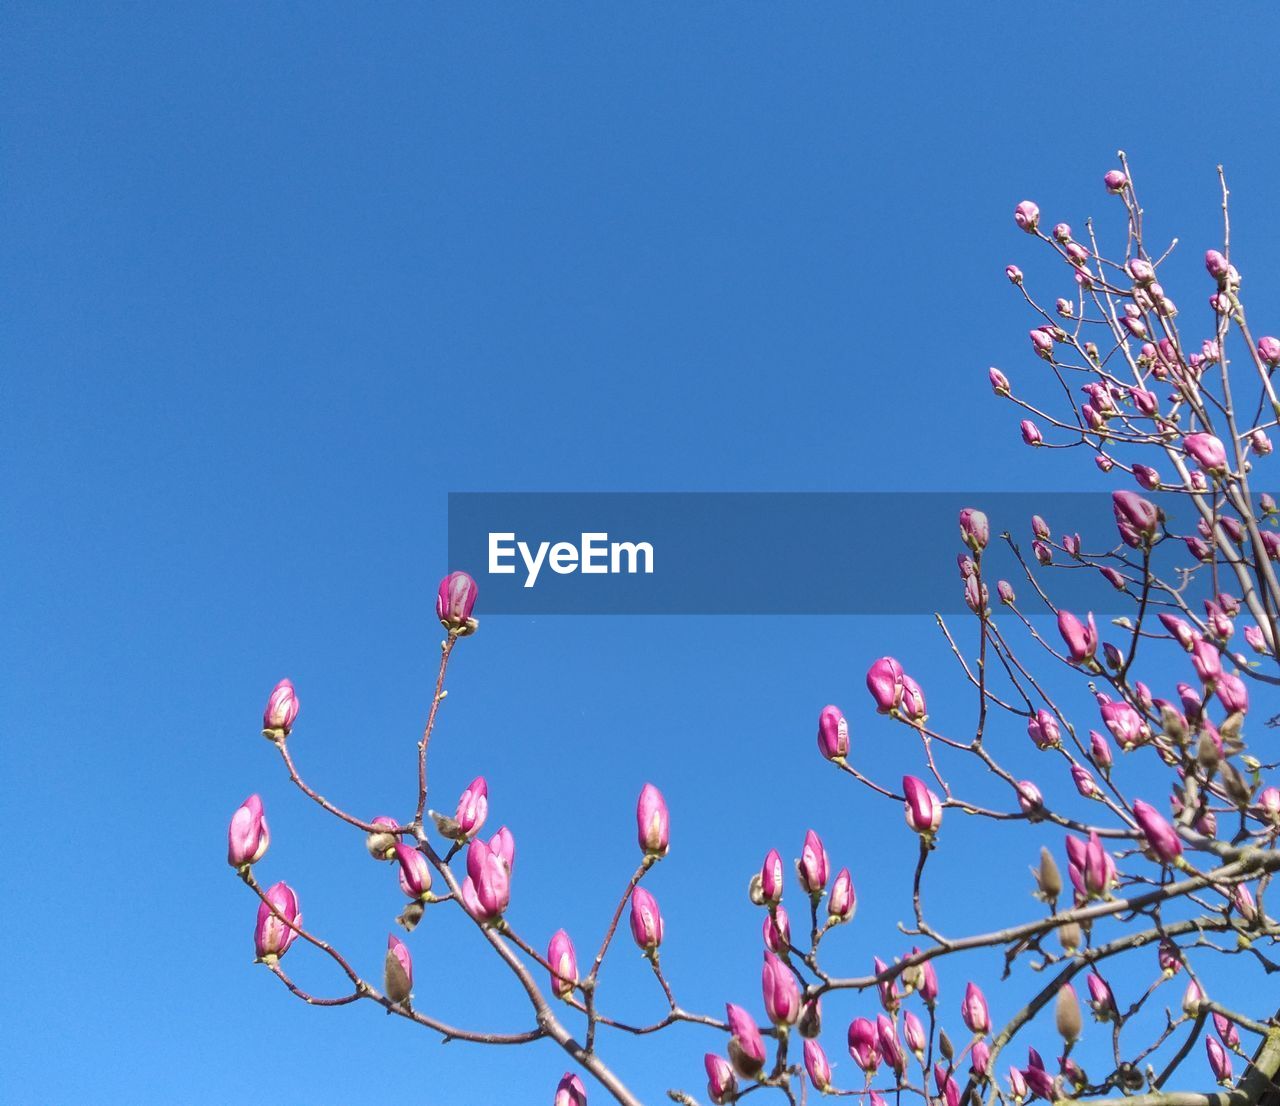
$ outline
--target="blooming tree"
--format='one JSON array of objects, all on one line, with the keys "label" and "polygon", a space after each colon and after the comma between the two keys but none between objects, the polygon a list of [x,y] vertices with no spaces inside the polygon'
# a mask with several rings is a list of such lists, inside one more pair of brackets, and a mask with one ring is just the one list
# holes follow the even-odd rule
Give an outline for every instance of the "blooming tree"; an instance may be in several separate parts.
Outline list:
[{"label": "blooming tree", "polygon": [[[875,709],[918,742],[920,770],[897,783],[873,779],[858,763],[845,715],[833,705],[820,712],[817,743],[824,759],[880,801],[900,804],[919,849],[902,930],[908,947],[884,951],[864,974],[841,974],[822,944],[828,932],[853,920],[857,899],[850,867],[837,867],[812,829],[791,874],[775,848],[750,878],[750,900],[762,916],[762,1003],[751,1009],[730,1002],[721,1016],[682,1007],[658,957],[665,936],[661,905],[643,881],[668,854],[671,822],[663,795],[645,783],[637,805],[638,861],[597,944],[582,961],[564,928],[536,944],[511,917],[515,838],[505,826],[487,838],[488,787],[477,777],[448,816],[428,810],[428,760],[452,655],[475,628],[476,583],[460,571],[441,582],[436,610],[447,635],[418,756],[417,802],[411,819],[359,818],[333,805],[302,779],[289,748],[299,701],[288,679],[270,693],[263,724],[293,783],[314,803],[363,834],[370,855],[396,873],[405,906],[387,948],[382,981],[365,979],[342,953],[304,925],[298,893],[284,881],[264,888],[255,874],[270,841],[262,802],[251,795],[231,818],[228,861],[257,899],[256,958],[294,994],[314,1006],[373,1002],[446,1038],[505,1045],[550,1039],[573,1065],[553,1093],[555,1106],[582,1106],[589,1085],[625,1106],[640,1102],[609,1061],[609,1033],[651,1035],[688,1025],[708,1036],[706,1096],[719,1105],[762,1091],[799,1104],[812,1092],[870,1099],[908,1095],[945,1106],[1086,1098],[1142,1106],[1243,1106],[1270,1093],[1280,1062],[1280,1016],[1274,996],[1215,993],[1205,984],[1207,960],[1234,956],[1266,976],[1280,967],[1268,954],[1280,931],[1263,904],[1279,860],[1280,796],[1255,726],[1246,738],[1251,692],[1278,681],[1275,660],[1280,623],[1276,502],[1250,485],[1280,411],[1271,376],[1280,361],[1280,339],[1251,333],[1231,256],[1227,187],[1222,183],[1223,242],[1206,253],[1208,308],[1188,313],[1202,330],[1184,336],[1162,272],[1176,254],[1151,246],[1124,154],[1103,183],[1128,215],[1120,256],[1104,256],[1091,223],[1081,237],[1063,222],[1046,230],[1034,202],[1017,204],[1015,223],[1061,263],[1072,293],[1045,307],[1014,265],[1006,273],[1038,319],[1029,339],[1064,400],[1053,412],[1024,399],[1001,370],[989,370],[994,392],[1022,409],[1022,440],[1035,449],[1086,449],[1112,479],[1115,531],[1086,540],[1033,517],[1029,553],[1004,533],[1020,582],[991,581],[992,528],[978,508],[960,512],[960,578],[972,628],[937,622],[975,704],[970,722],[931,723],[923,690],[892,656],[874,662],[865,679]],[[986,820],[990,833],[1031,825],[1044,843],[1034,870],[1034,905],[985,933],[944,934],[922,889],[927,866],[947,857],[945,820],[959,816]],[[500,958],[528,997],[532,1026],[506,1035],[448,1025],[413,997],[412,931],[427,909],[460,909],[474,922],[477,950]],[[610,1017],[597,984],[607,955],[629,937],[648,959],[667,1008],[655,1023],[635,1027]],[[1125,609],[1104,637],[1095,614],[1054,605],[1053,570],[1095,573]],[[313,996],[283,970],[282,958],[299,939],[332,959],[351,983],[340,997]],[[973,980],[944,1003],[935,964],[980,950],[1002,952],[1006,980]],[[837,992],[866,993],[867,1012],[846,1027],[823,1026],[823,998]],[[1044,768],[1028,779],[1008,768],[1009,733],[1025,731]],[[827,1053],[842,1032],[856,1074],[837,1082]],[[1104,1046],[1085,1072],[1076,1044],[1096,1033]],[[1057,689],[1074,683],[1088,695],[1078,710]],[[692,1105],[695,1095],[673,1088],[671,1099]],[[959,787],[955,764],[976,764]]]}]

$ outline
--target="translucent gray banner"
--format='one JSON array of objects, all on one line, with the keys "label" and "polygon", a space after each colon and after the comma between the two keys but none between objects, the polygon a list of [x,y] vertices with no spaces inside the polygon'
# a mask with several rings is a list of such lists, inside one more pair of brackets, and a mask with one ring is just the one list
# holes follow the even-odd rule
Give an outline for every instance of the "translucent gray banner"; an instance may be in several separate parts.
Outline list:
[{"label": "translucent gray banner", "polygon": [[[957,565],[961,544],[957,514],[964,507],[977,507],[990,517],[991,539],[982,570],[996,606],[996,579],[1008,579],[1028,613],[1045,610],[1001,533],[1008,532],[1056,605],[1103,614],[1129,612],[1132,604],[1092,567],[1081,564],[1059,548],[1052,551],[1055,568],[1036,565],[1030,519],[1037,514],[1050,525],[1055,543],[1079,533],[1081,550],[1093,560],[1119,551],[1140,565],[1140,555],[1119,543],[1110,493],[882,492],[874,493],[452,493],[449,497],[449,567],[470,572],[478,580],[485,614],[727,614],[772,615],[949,613],[965,609],[964,589]],[[1177,533],[1194,532],[1194,513],[1184,496],[1150,495],[1169,516],[1168,528]],[[1157,546],[1157,572],[1192,563],[1183,542],[1168,537]],[[1212,571],[1203,567],[1191,583],[1188,598],[1212,594]],[[1118,559],[1101,560],[1133,575]]]}]

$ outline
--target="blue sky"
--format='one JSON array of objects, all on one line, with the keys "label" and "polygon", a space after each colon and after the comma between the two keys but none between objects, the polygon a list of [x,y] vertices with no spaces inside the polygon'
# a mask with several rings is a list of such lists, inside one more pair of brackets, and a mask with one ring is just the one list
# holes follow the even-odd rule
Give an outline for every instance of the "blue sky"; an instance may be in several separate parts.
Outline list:
[{"label": "blue sky", "polygon": [[[308,923],[376,973],[400,895],[360,845],[295,794],[256,727],[267,689],[290,674],[304,703],[293,749],[307,777],[356,813],[412,810],[414,753],[439,637],[431,603],[444,561],[446,493],[464,490],[1055,490],[1095,486],[1074,458],[1030,456],[984,382],[989,363],[1031,380],[1025,318],[1002,275],[1007,262],[1035,266],[1009,212],[1030,195],[1049,219],[1119,221],[1099,177],[1125,147],[1159,234],[1184,236],[1185,301],[1201,303],[1199,252],[1217,239],[1216,162],[1231,173],[1237,259],[1260,303],[1275,302],[1275,151],[1274,14],[1247,5],[1229,21],[1186,5],[1154,17],[1125,7],[761,5],[209,6],[8,4],[4,11],[2,219],[5,557],[0,769],[9,834],[0,929],[0,1099],[14,1103],[225,1102],[266,1089],[278,1103],[393,1101],[548,1102],[565,1062],[554,1048],[449,1048],[374,1009],[307,1010],[251,962],[253,903],[224,865],[226,818],[250,790],[264,795],[275,837],[262,874],[298,887]],[[830,943],[850,973],[895,950],[913,843],[890,810],[823,770],[811,734],[823,703],[844,704],[867,762],[889,777],[917,766],[895,730],[870,714],[861,681],[869,660],[892,651],[929,689],[935,718],[963,728],[969,706],[928,619],[486,618],[460,647],[432,767],[446,806],[475,774],[490,778],[494,824],[509,823],[520,842],[512,921],[540,945],[559,924],[590,945],[634,862],[633,800],[646,779],[667,791],[675,846],[652,882],[668,918],[664,960],[685,1006],[715,1012],[726,999],[759,1005],[758,915],[745,901],[746,878],[772,843],[794,857],[811,823],[859,882],[862,914]],[[434,918],[413,934],[419,1004],[461,1024],[515,1030],[530,1020],[513,986],[456,925]],[[1027,842],[1011,850],[957,823],[956,849],[990,851],[990,875],[937,874],[958,931],[982,924],[1001,895],[1023,917]],[[674,1085],[701,1091],[701,1053],[721,1040],[691,1029],[655,1048],[619,1040],[609,1054],[647,1102]],[[625,1019],[656,1016],[662,999],[626,947],[607,970],[603,1002]],[[326,964],[295,950],[291,967],[320,994],[339,986]],[[833,1059],[850,1015],[870,1006],[852,999],[829,1013]],[[868,535],[869,561],[912,533]],[[1017,987],[991,990],[996,1010],[1013,1008]]]}]

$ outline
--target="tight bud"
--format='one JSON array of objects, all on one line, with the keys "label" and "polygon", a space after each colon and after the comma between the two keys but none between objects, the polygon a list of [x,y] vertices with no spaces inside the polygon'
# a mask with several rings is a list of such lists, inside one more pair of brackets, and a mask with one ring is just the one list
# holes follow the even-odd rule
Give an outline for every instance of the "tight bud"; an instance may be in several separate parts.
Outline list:
[{"label": "tight bud", "polygon": [[661,944],[664,933],[664,923],[655,897],[642,887],[637,887],[632,894],[631,901],[630,924],[633,938],[640,949],[649,954],[654,954]]},{"label": "tight bud", "polygon": [[279,740],[288,735],[299,712],[299,702],[292,682],[287,678],[279,681],[270,694],[263,716],[263,736]]},{"label": "tight bud", "polygon": [[849,870],[846,866],[837,875],[828,902],[829,919],[833,922],[842,923],[851,920],[856,910],[856,893]]},{"label": "tight bud", "polygon": [[708,1078],[708,1095],[714,1106],[722,1106],[733,1101],[737,1096],[737,1082],[732,1068],[728,1061],[713,1052],[704,1055],[704,1064]]},{"label": "tight bud", "polygon": [[438,589],[436,612],[441,623],[451,632],[461,637],[475,631],[477,624],[472,615],[478,592],[476,581],[465,572],[455,571],[443,578]]},{"label": "tight bud", "polygon": [[1148,804],[1141,800],[1136,800],[1133,805],[1133,813],[1138,822],[1149,850],[1164,864],[1174,864],[1180,859],[1182,852],[1182,844],[1176,832],[1166,819]]},{"label": "tight bud", "polygon": [[397,842],[393,847],[394,854],[400,866],[400,885],[407,897],[417,900],[427,900],[430,896],[432,881],[431,867],[425,855],[412,846]]},{"label": "tight bud", "polygon": [[762,974],[762,987],[765,1009],[770,1020],[778,1027],[793,1025],[797,1020],[800,1012],[800,996],[795,976],[779,957],[772,952],[765,950]]},{"label": "tight bud", "polygon": [[587,1106],[587,1096],[585,1088],[581,1080],[577,1075],[566,1072],[559,1082],[553,1102],[553,1106]]},{"label": "tight bud", "polygon": [[983,1036],[990,1032],[991,1027],[988,1006],[982,991],[976,984],[968,982],[961,1008],[962,1019],[971,1032],[978,1036]]},{"label": "tight bud", "polygon": [[820,1043],[815,1039],[807,1039],[804,1043],[803,1053],[805,1066],[813,1088],[820,1093],[824,1093],[831,1087],[831,1071],[829,1061]]},{"label": "tight bud", "polygon": [[822,754],[826,759],[839,762],[847,756],[849,751],[848,721],[838,707],[831,705],[824,707],[820,715],[818,730],[818,746]]},{"label": "tight bud", "polygon": [[282,880],[265,891],[265,900],[259,904],[254,936],[256,955],[259,960],[272,963],[285,953],[297,937],[302,920],[297,894]]},{"label": "tight bud", "polygon": [[828,855],[821,840],[813,830],[809,830],[806,834],[801,857],[797,863],[797,874],[802,888],[812,896],[816,897],[821,895],[825,889],[829,873],[829,862]]},{"label": "tight bud", "polygon": [[1014,218],[1017,225],[1027,233],[1035,233],[1039,223],[1040,213],[1038,206],[1030,200],[1024,200],[1017,205],[1014,212]]},{"label": "tight bud", "polygon": [[384,988],[387,998],[394,1004],[404,1003],[410,998],[413,974],[411,955],[406,945],[394,935],[389,935],[388,940],[388,951],[385,959],[384,972]]},{"label": "tight bud", "polygon": [[879,713],[888,713],[897,707],[901,701],[903,693],[903,670],[897,660],[891,657],[882,657],[874,663],[868,671],[866,678],[866,685],[874,700]]},{"label": "tight bud", "polygon": [[661,793],[652,783],[646,783],[638,800],[637,809],[638,842],[643,852],[648,856],[662,857],[667,854],[669,846],[669,815],[667,806]]},{"label": "tight bud", "polygon": [[552,937],[548,947],[547,960],[551,967],[551,990],[558,998],[565,999],[572,994],[578,979],[578,970],[574,946],[565,929],[560,929]]},{"label": "tight bud", "polygon": [[262,802],[258,794],[253,794],[236,810],[230,822],[228,838],[228,863],[237,868],[255,863],[263,857],[269,845],[269,831]]},{"label": "tight bud", "polygon": [[398,841],[397,835],[389,831],[397,826],[396,819],[386,816],[378,816],[372,820],[371,825],[385,828],[366,834],[365,844],[368,852],[375,859],[383,861],[395,859],[395,846]]},{"label": "tight bud", "polygon": [[729,1057],[737,1074],[744,1078],[754,1078],[763,1068],[765,1061],[765,1050],[762,1035],[753,1017],[742,1007],[729,1003],[726,1007],[726,1019],[730,1030]]},{"label": "tight bud", "polygon": [[907,824],[915,832],[925,837],[931,837],[938,829],[942,820],[943,812],[941,801],[926,786],[920,779],[912,776],[904,776],[902,783],[905,796],[904,810]]}]

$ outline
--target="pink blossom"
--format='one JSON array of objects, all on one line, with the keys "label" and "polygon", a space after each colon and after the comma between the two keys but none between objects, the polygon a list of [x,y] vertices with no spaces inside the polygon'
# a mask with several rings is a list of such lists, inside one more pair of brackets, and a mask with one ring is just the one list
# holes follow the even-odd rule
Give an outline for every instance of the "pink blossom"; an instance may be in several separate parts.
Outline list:
[{"label": "pink blossom", "polygon": [[1094,659],[1098,643],[1098,635],[1092,611],[1087,615],[1087,627],[1075,615],[1062,608],[1058,614],[1058,629],[1067,647],[1072,661],[1078,665]]},{"label": "pink blossom", "polygon": [[849,869],[841,868],[835,879],[828,902],[829,918],[834,922],[847,922],[854,916],[857,900]]},{"label": "pink blossom", "polygon": [[645,783],[638,801],[636,814],[639,846],[647,856],[663,857],[667,854],[669,846],[669,815],[667,806],[661,793],[652,783]]},{"label": "pink blossom", "polygon": [[384,969],[384,988],[387,998],[393,1003],[404,1003],[409,999],[412,987],[413,971],[411,954],[404,942],[394,935],[389,935],[387,952]]},{"label": "pink blossom", "polygon": [[1176,832],[1166,819],[1147,803],[1138,799],[1133,805],[1133,813],[1139,824],[1148,847],[1163,864],[1174,864],[1180,859],[1182,852],[1182,844]]},{"label": "pink blossom", "polygon": [[292,682],[287,678],[279,681],[270,694],[263,714],[263,735],[279,739],[288,736],[299,712],[299,702]]},{"label": "pink blossom", "polygon": [[722,1106],[733,1101],[737,1096],[737,1082],[733,1069],[727,1060],[713,1052],[704,1055],[704,1064],[708,1079],[708,1095],[714,1106]]},{"label": "pink blossom", "polygon": [[820,838],[812,829],[806,833],[801,859],[797,862],[797,872],[802,888],[812,896],[820,896],[825,889],[829,871],[828,855]]},{"label": "pink blossom", "polygon": [[926,837],[932,836],[940,826],[943,814],[941,802],[935,794],[931,792],[921,780],[912,776],[904,776],[902,784],[906,798],[904,805],[905,815],[908,826],[914,831]]},{"label": "pink blossom", "polygon": [[873,664],[867,674],[866,681],[867,687],[875,702],[879,713],[888,713],[897,707],[902,699],[903,689],[903,671],[899,663],[892,657],[882,657]]},{"label": "pink blossom", "polygon": [[795,976],[779,957],[770,951],[765,951],[762,975],[762,988],[766,1014],[776,1027],[793,1025],[798,1018],[800,1010],[800,996]]},{"label": "pink blossom", "polygon": [[765,1050],[762,1035],[753,1017],[742,1007],[729,1003],[726,1007],[726,1016],[731,1036],[729,1048],[730,1059],[737,1074],[745,1078],[752,1078],[760,1072],[765,1062]]},{"label": "pink blossom", "polygon": [[259,960],[273,962],[283,955],[297,938],[302,922],[300,907],[296,894],[288,884],[282,881],[276,883],[265,892],[265,901],[261,902],[258,909],[254,935],[256,955]]},{"label": "pink blossom", "polygon": [[828,704],[820,714],[818,732],[818,747],[826,759],[839,762],[849,754],[849,737],[847,720],[838,707]]},{"label": "pink blossom", "polygon": [[814,1089],[821,1093],[825,1093],[831,1085],[831,1071],[828,1059],[820,1043],[815,1039],[807,1039],[804,1043],[803,1051],[804,1063],[812,1085]]},{"label": "pink blossom", "polygon": [[656,899],[645,888],[637,887],[632,894],[631,900],[630,923],[632,934],[636,944],[641,950],[652,954],[659,948],[664,935],[664,922]]},{"label": "pink blossom", "polygon": [[465,572],[455,571],[443,578],[438,589],[436,609],[437,616],[444,626],[454,632],[468,631],[473,628],[472,612],[477,598],[478,588],[474,579]]},{"label": "pink blossom", "polygon": [[1040,214],[1038,206],[1030,200],[1024,200],[1017,205],[1014,212],[1014,218],[1017,225],[1027,233],[1034,233],[1038,226]]},{"label": "pink blossom", "polygon": [[255,863],[263,857],[269,845],[270,836],[262,802],[256,793],[246,799],[234,813],[229,826],[228,837],[228,863],[237,868]]},{"label": "pink blossom", "polygon": [[565,929],[560,929],[552,937],[548,947],[547,960],[551,967],[551,991],[562,1000],[572,994],[578,979],[578,970],[575,947]]}]

